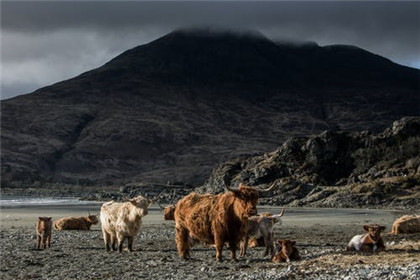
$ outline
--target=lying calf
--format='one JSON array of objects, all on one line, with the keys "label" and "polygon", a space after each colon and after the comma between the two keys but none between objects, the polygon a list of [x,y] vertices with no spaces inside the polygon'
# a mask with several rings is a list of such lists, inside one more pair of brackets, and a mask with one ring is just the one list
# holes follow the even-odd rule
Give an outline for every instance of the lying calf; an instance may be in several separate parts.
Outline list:
[{"label": "lying calf", "polygon": [[54,229],[57,230],[90,230],[91,226],[94,225],[98,224],[98,219],[96,215],[91,215],[89,212],[89,216],[85,217],[69,217],[60,219],[55,221],[54,224]]},{"label": "lying calf", "polygon": [[363,225],[363,229],[367,231],[367,233],[359,235],[354,236],[348,244],[347,251],[352,251],[373,252],[380,251],[385,249],[384,243],[382,237],[381,239],[380,233],[385,230],[385,226],[375,225]]},{"label": "lying calf", "polygon": [[272,257],[272,261],[275,262],[286,262],[301,260],[298,250],[294,245],[296,244],[296,241],[286,240],[278,240],[276,246],[277,251],[276,255]]},{"label": "lying calf", "polygon": [[406,215],[397,219],[394,223],[392,229],[392,234],[411,233],[413,233],[420,232],[420,216],[418,215]]}]

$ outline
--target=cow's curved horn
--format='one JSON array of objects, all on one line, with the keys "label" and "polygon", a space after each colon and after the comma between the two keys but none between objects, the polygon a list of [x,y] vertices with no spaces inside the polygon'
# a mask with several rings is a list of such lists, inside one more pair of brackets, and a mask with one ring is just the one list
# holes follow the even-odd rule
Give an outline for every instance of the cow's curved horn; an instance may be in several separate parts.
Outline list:
[{"label": "cow's curved horn", "polygon": [[165,189],[157,195],[154,199],[156,199],[160,198],[163,193],[165,192]]},{"label": "cow's curved horn", "polygon": [[171,202],[174,206],[176,203],[175,204],[176,196],[176,190],[174,187],[173,191],[171,199],[172,197]]},{"label": "cow's curved horn", "polygon": [[226,177],[224,177],[223,180],[224,185],[226,190],[230,191],[235,193],[236,192],[239,190],[230,188],[228,183]]},{"label": "cow's curved horn", "polygon": [[151,200],[154,204],[154,202],[158,202],[158,201],[160,197],[165,191],[164,189],[163,191],[159,193],[159,194],[154,197],[150,199],[148,200]]},{"label": "cow's curved horn", "polygon": [[236,193],[234,192],[238,192],[238,190],[237,189],[233,189],[231,188],[226,184],[225,183],[225,187],[227,190]]},{"label": "cow's curved horn", "polygon": [[161,206],[160,201],[157,201],[157,203],[162,210],[165,209],[165,208]]},{"label": "cow's curved horn", "polygon": [[276,186],[276,182],[272,183],[267,189],[262,189],[258,191],[260,192],[266,192],[270,191]]},{"label": "cow's curved horn", "polygon": [[282,210],[278,217],[282,217],[284,214],[284,209],[285,209],[283,205]]}]

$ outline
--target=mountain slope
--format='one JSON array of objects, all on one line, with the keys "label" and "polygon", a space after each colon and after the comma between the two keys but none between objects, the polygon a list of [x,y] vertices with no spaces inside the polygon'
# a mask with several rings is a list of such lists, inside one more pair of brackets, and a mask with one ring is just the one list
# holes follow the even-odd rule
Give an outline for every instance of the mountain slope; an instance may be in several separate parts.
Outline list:
[{"label": "mountain slope", "polygon": [[362,129],[381,130],[400,117],[419,114],[419,71],[395,64],[386,59],[355,47],[277,44],[260,35],[240,34],[196,30],[173,32],[148,44],[126,51],[103,66],[62,82],[38,90],[33,93],[2,101],[1,146],[3,186],[51,182],[64,182],[74,184],[95,185],[134,181],[148,181],[161,182],[182,180],[191,183],[202,182],[216,163],[243,154],[273,150],[290,136],[312,134],[328,129],[358,130]]}]

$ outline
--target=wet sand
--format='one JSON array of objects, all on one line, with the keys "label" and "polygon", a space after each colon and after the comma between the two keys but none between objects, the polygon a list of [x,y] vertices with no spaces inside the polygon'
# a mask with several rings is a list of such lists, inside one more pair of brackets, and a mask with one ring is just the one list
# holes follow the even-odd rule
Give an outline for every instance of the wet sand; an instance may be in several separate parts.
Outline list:
[{"label": "wet sand", "polygon": [[[250,248],[247,256],[235,262],[229,261],[227,248],[224,252],[225,260],[220,264],[214,260],[215,248],[198,245],[193,248],[191,261],[181,261],[177,254],[173,221],[164,221],[162,211],[156,207],[151,207],[148,214],[143,220],[143,229],[134,243],[134,252],[106,252],[103,245],[102,234],[99,225],[93,226],[91,231],[53,231],[52,247],[44,251],[35,249],[35,224],[38,216],[50,216],[54,219],[70,216],[79,216],[99,212],[100,204],[91,204],[75,206],[48,206],[1,208],[1,218],[0,243],[2,253],[0,275],[0,279],[170,279],[196,279],[204,277],[235,279],[339,279],[356,275],[361,279],[393,279],[395,273],[405,279],[415,279],[420,276],[419,267],[420,251],[418,244],[420,234],[401,235],[397,236],[384,234],[384,239],[388,246],[388,250],[374,255],[350,254],[344,251],[346,245],[353,235],[363,233],[362,224],[377,223],[386,226],[389,231],[395,218],[407,213],[403,211],[354,209],[287,208],[283,220],[283,224],[275,227],[275,238],[286,238],[296,240],[303,261],[285,264],[275,264],[262,255],[265,248]],[[259,207],[259,212],[279,213],[281,208]]]}]

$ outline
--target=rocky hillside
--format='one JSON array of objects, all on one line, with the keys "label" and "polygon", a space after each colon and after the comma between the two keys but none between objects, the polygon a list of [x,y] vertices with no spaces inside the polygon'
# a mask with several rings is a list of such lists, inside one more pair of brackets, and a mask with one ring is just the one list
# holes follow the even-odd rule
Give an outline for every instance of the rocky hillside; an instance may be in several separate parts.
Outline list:
[{"label": "rocky hillside", "polygon": [[266,186],[275,183],[276,187],[261,202],[276,205],[331,207],[339,207],[416,206],[420,205],[420,117],[411,117],[395,121],[391,127],[378,134],[373,134],[366,132],[326,131],[315,136],[305,137],[293,137],[289,139],[279,148],[273,152],[254,156],[239,157],[225,162],[213,171],[211,176],[199,191],[219,192],[223,191],[224,183],[236,185],[240,182],[254,186]]},{"label": "rocky hillside", "polygon": [[[1,102],[1,182],[3,187],[42,186],[46,184],[103,185],[117,185],[134,182],[146,182],[163,183],[181,181],[191,184],[203,183],[216,164],[240,155],[274,150],[290,136],[308,135],[331,129],[380,131],[402,116],[419,116],[419,70],[398,65],[385,58],[356,47],[336,45],[321,47],[315,44],[292,45],[275,43],[261,35],[250,34],[216,33],[203,30],[173,32],[148,44],[136,47],[123,53],[103,66],[71,79],[38,90],[32,93]],[[331,183],[336,179],[319,173],[319,179],[311,178],[307,181]],[[345,177],[350,167],[332,171]],[[348,145],[342,142],[341,134],[336,134],[339,145]]]}]

